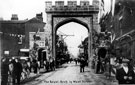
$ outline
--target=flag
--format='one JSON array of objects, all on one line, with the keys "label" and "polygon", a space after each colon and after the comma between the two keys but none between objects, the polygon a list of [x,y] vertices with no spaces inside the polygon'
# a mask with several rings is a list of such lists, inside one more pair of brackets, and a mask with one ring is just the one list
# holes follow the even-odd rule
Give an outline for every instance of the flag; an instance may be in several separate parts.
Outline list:
[{"label": "flag", "polygon": [[101,6],[103,7],[103,11],[105,11],[104,6],[104,0],[101,0]]},{"label": "flag", "polygon": [[103,4],[104,6],[104,0],[101,0],[101,1]]},{"label": "flag", "polygon": [[112,27],[111,30],[111,43],[115,40],[116,36],[115,32],[114,31],[114,27]]},{"label": "flag", "polygon": [[40,28],[38,28],[37,32],[33,35],[33,39],[36,40],[40,40],[41,39],[39,35],[38,35],[40,31]]},{"label": "flag", "polygon": [[111,43],[115,40],[116,36],[116,35],[113,31],[111,38]]},{"label": "flag", "polygon": [[36,36],[40,31],[40,29],[39,27],[36,33],[35,32]]},{"label": "flag", "polygon": [[115,0],[111,0],[112,6],[112,10],[111,8],[112,14],[112,16],[114,16],[115,6]]},{"label": "flag", "polygon": [[112,11],[113,1],[115,0],[111,0],[110,11],[111,13]]}]

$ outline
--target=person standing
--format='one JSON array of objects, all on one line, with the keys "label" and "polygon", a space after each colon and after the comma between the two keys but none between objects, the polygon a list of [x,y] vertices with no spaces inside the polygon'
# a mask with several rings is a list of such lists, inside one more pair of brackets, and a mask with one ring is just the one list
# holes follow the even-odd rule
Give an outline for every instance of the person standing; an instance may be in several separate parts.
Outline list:
[{"label": "person standing", "polygon": [[80,72],[84,72],[85,64],[85,60],[82,56],[80,59]]},{"label": "person standing", "polygon": [[54,63],[55,63],[53,58],[51,58],[50,61],[50,68],[53,72],[55,70],[55,66]]},{"label": "person standing", "polygon": [[14,57],[12,60],[11,58],[9,65],[9,69],[11,77],[11,83],[13,83],[13,85],[15,84],[16,74],[16,63]]},{"label": "person standing", "polygon": [[32,67],[35,74],[37,74],[38,68],[38,64],[36,60],[34,59],[32,63]]},{"label": "person standing", "polygon": [[74,60],[77,66],[77,58],[74,59],[76,60]]},{"label": "person standing", "polygon": [[123,59],[122,62],[122,67],[116,70],[116,79],[117,79],[119,84],[133,84],[133,83],[134,75],[133,77],[134,73],[132,69],[132,67],[131,69],[128,65],[129,60],[127,59]]},{"label": "person standing", "polygon": [[17,58],[16,60],[15,58],[16,64],[16,73],[17,85],[20,85],[20,81],[22,70],[22,65]]},{"label": "person standing", "polygon": [[3,58],[1,64],[1,85],[7,85],[8,81],[8,71],[9,71],[7,59],[5,58]]}]

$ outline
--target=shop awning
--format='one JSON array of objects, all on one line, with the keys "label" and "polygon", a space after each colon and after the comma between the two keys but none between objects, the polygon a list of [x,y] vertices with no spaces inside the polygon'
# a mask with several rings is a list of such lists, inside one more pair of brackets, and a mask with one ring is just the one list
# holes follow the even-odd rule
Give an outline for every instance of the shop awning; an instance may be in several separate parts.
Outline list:
[{"label": "shop awning", "polygon": [[48,50],[42,50],[42,52],[46,52]]},{"label": "shop awning", "polygon": [[29,49],[20,49],[20,52],[29,52]]}]

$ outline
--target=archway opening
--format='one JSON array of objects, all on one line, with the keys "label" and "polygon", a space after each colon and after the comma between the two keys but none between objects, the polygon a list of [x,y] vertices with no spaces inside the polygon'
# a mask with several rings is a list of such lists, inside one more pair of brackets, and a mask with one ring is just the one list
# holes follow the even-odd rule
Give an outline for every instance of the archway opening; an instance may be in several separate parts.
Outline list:
[{"label": "archway opening", "polygon": [[[84,45],[83,46],[85,45],[85,48],[86,46],[88,51],[88,33],[89,31],[87,25],[84,24],[74,20],[73,21],[71,20],[67,21],[69,22],[64,22],[64,23],[57,26],[58,27],[56,31],[55,46],[56,61],[56,65],[59,65],[69,61],[70,60],[74,60],[72,59],[79,58],[77,57],[81,54],[79,53],[85,53],[87,56],[86,60],[87,58],[88,60],[88,53],[84,52],[84,48],[80,47],[80,46]],[[86,44],[87,42],[87,46]]]}]

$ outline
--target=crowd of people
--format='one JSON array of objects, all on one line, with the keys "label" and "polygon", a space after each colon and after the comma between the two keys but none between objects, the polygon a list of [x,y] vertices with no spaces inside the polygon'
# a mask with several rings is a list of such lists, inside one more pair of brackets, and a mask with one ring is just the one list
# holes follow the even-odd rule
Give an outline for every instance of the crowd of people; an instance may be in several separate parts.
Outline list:
[{"label": "crowd of people", "polygon": [[11,85],[17,84],[18,85],[20,84],[20,80],[22,80],[26,79],[30,77],[30,73],[39,74],[40,68],[42,68],[43,67],[46,71],[55,70],[54,61],[55,60],[50,58],[50,60],[48,61],[43,61],[42,65],[41,62],[36,60],[37,59],[32,59],[28,58],[26,59],[22,59],[13,57],[11,58],[3,58],[1,62],[1,78],[2,76],[1,80],[1,82],[2,80],[1,85],[8,85],[6,84],[11,83]]},{"label": "crowd of people", "polygon": [[[20,85],[20,80],[23,79],[28,78],[30,73],[32,72],[33,73],[38,74],[40,69],[40,66],[38,61],[37,60],[33,60],[31,63],[31,60],[29,58],[25,61],[22,62],[20,59],[16,58],[9,59],[5,58],[3,58],[1,62],[1,85],[8,85],[6,84],[11,83],[11,85],[16,85],[14,84]],[[110,58],[110,64],[106,63],[104,65],[101,70],[105,72],[105,70],[106,72],[108,67],[108,72],[111,71],[112,68],[115,68],[114,72],[115,76],[115,77],[117,80],[119,84],[135,84],[135,65],[132,66],[131,64],[131,60],[124,58],[117,59],[115,58]],[[77,66],[78,63],[80,63],[80,72],[84,72],[84,69],[86,65],[87,61],[85,58],[86,57],[82,55],[80,58],[74,59],[74,60]],[[46,69],[50,69],[49,68],[53,70],[55,69],[54,66],[54,62],[55,61],[51,60],[52,64],[51,62],[50,67],[47,67],[50,66],[46,63],[48,62],[44,63],[44,64],[49,66],[46,66],[45,65]],[[103,65],[103,60],[102,63]],[[110,66],[107,66],[108,65]]]},{"label": "crowd of people", "polygon": [[[110,55],[106,55],[106,57],[104,58],[102,58],[98,61],[97,68],[94,69],[97,69],[97,73],[101,73],[106,74],[104,75],[108,78],[107,79],[111,77],[111,79],[112,77],[114,81],[117,80],[118,82],[118,84],[135,84],[135,65],[132,61],[132,59],[130,59],[122,57],[117,57],[119,58]],[[93,61],[95,61],[94,59]]]},{"label": "crowd of people", "polygon": [[1,78],[2,76],[1,81],[1,85],[7,85],[8,83],[12,85],[16,85],[14,84],[20,85],[20,80],[22,80],[29,77],[29,76],[31,72],[37,74],[38,74],[39,71],[38,71],[40,68],[36,60],[34,60],[31,62],[29,58],[26,60],[22,61],[18,58],[14,58],[14,56],[12,59],[4,58],[2,59],[1,66]]}]

